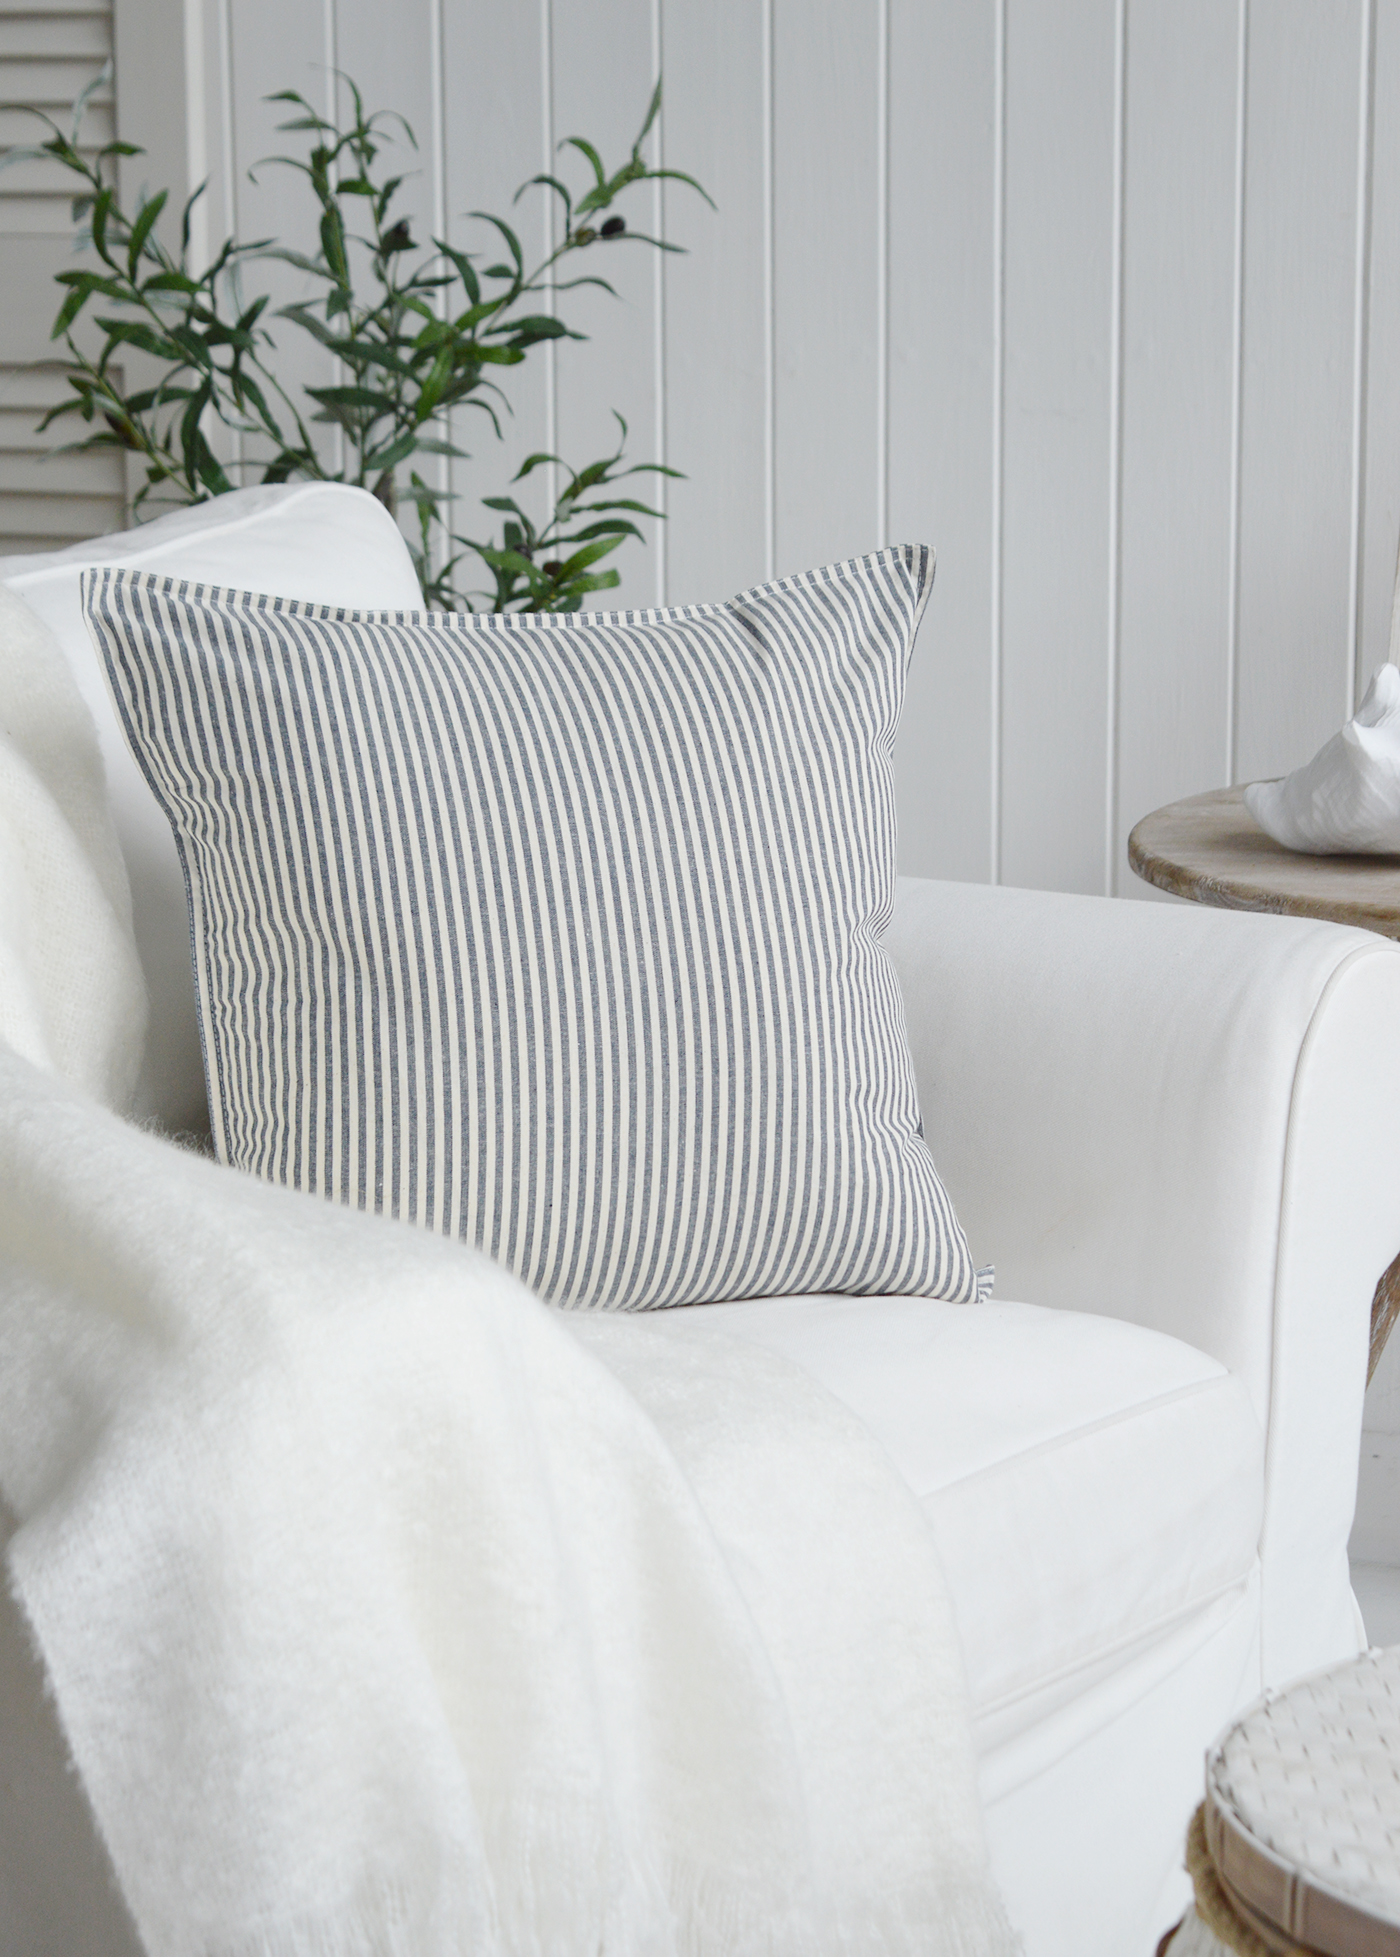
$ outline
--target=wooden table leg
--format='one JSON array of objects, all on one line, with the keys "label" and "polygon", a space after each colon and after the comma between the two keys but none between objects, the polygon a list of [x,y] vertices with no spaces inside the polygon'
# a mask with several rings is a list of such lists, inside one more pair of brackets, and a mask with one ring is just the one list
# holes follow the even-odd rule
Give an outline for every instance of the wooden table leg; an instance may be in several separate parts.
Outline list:
[{"label": "wooden table leg", "polygon": [[1379,1280],[1374,1294],[1372,1308],[1367,1383],[1374,1377],[1381,1355],[1396,1319],[1400,1314],[1400,1255],[1398,1255]]}]

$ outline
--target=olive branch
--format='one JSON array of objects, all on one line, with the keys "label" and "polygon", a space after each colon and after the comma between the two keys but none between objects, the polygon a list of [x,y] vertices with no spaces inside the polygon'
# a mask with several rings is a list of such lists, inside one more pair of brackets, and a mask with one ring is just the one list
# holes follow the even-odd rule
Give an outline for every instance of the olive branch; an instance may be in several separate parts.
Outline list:
[{"label": "olive branch", "polygon": [[[561,471],[565,485],[538,526],[511,494],[481,499],[505,518],[500,542],[459,536],[448,523],[451,494],[428,483],[413,462],[423,456],[467,457],[451,438],[451,415],[478,409],[499,438],[509,403],[500,381],[538,344],[582,337],[557,315],[558,296],[588,284],[617,294],[596,272],[561,280],[558,268],[581,250],[632,242],[667,252],[681,247],[630,229],[615,204],[633,185],[671,178],[709,196],[684,171],[649,167],[641,152],[662,103],[659,81],[627,162],[610,174],[593,144],[572,136],[558,146],[586,158],[594,179],[577,199],[560,174],[536,174],[516,193],[546,187],[562,212],[561,241],[530,271],[511,224],[487,211],[469,213],[495,233],[497,254],[468,253],[437,237],[421,248],[393,206],[405,178],[385,173],[382,156],[390,123],[416,149],[408,122],[386,110],[367,114],[359,88],[342,75],[353,109],[342,128],[292,89],[268,97],[297,111],[278,128],[309,137],[308,154],[272,157],[259,167],[288,168],[307,180],[318,212],[318,250],[309,255],[270,239],[224,242],[201,271],[191,263],[192,214],[205,185],[183,205],[175,249],[157,231],[169,192],[141,197],[133,216],[123,209],[115,182],[118,160],[143,153],[122,140],[88,153],[80,147],[81,121],[105,69],[76,101],[70,134],[36,110],[50,134],[39,146],[7,155],[52,157],[82,181],[72,206],[80,243],[98,262],[58,273],[65,291],[51,334],[65,346],[68,395],[39,425],[75,415],[92,431],[66,446],[70,452],[117,448],[145,465],[134,511],[155,500],[195,503],[234,488],[236,474],[270,483],[299,479],[342,480],[371,490],[396,516],[404,503],[417,509],[415,559],[426,602],[434,607],[573,610],[588,593],[618,585],[619,573],[600,562],[640,531],[634,519],[663,513],[617,488],[627,476],[680,474],[656,462],[625,466],[626,421],[615,452],[578,470],[543,452],[525,458],[512,487],[548,463]],[[278,380],[276,321],[313,338],[337,363],[333,382],[291,390]],[[242,290],[254,265],[280,259],[320,284],[319,294],[273,309],[266,293],[244,304]],[[492,587],[467,593],[456,588],[457,569],[471,555],[483,561]],[[149,383],[128,389],[122,363],[131,351],[144,357]],[[76,334],[85,313],[101,338],[96,353],[85,349]],[[337,430],[336,467],[316,430]],[[246,445],[251,459],[227,459]]]}]

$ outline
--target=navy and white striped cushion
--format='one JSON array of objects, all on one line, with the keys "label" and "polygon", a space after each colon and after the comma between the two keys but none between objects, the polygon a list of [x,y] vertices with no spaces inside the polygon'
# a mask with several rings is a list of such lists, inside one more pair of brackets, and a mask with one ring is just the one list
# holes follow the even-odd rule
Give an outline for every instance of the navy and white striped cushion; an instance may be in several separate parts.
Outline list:
[{"label": "navy and white striped cushion", "polygon": [[173,826],[185,866],[215,1146],[221,1158],[270,1179],[414,1220],[480,1245],[552,1302],[634,1308],[797,1292],[908,1293],[971,1300],[979,1289],[964,1237],[923,1142],[897,980],[881,946],[896,878],[891,752],[911,644],[932,577],[932,552],[907,547],[767,585],[722,605],[555,617],[358,614],[109,569],[86,574],[83,600],[129,740]]}]

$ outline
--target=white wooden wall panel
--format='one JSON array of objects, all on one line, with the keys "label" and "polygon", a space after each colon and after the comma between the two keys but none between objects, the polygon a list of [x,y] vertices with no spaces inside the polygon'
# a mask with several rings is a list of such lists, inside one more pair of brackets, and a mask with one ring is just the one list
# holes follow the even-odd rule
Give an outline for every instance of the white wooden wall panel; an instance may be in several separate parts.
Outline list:
[{"label": "white wooden wall panel", "polygon": [[1350,695],[1355,547],[1352,523],[1356,454],[1353,423],[1360,85],[1366,9],[1360,0],[1277,0],[1250,9],[1245,167],[1244,348],[1239,537],[1238,717],[1235,768],[1242,778],[1279,774],[1310,754],[1346,715]]},{"label": "white wooden wall panel", "polygon": [[879,0],[842,0],[842,5],[812,6],[809,0],[773,0],[774,308],[775,370],[775,570],[780,574],[869,551],[887,540],[878,535],[878,364],[881,105]]},{"label": "white wooden wall panel", "polygon": [[993,743],[998,549],[999,231],[997,158],[1000,133],[996,7],[929,7],[924,0],[892,0],[889,33],[889,490],[888,541],[935,540],[938,556],[935,590],[911,665],[906,711],[896,755],[902,858],[907,872],[981,881],[993,874]]},{"label": "white wooden wall panel", "polygon": [[[1400,307],[1400,97],[1400,4],[1395,0],[1378,0],[1373,15],[1374,54],[1368,107],[1372,118],[1372,148],[1368,178],[1370,205],[1365,272],[1366,288],[1362,493],[1360,515],[1361,549],[1356,685],[1359,694],[1388,649],[1400,514]],[[1395,1504],[1400,1471],[1400,1339],[1391,1339],[1366,1398],[1362,1493],[1358,1503],[1357,1546],[1362,1554],[1400,1563],[1400,1511]]]},{"label": "white wooden wall panel", "polygon": [[1217,786],[1228,778],[1231,683],[1233,462],[1235,415],[1236,190],[1241,8],[1214,0],[1136,0],[1126,19],[1121,453],[1116,715],[1117,779],[1113,784],[1113,841],[1109,865],[1117,890],[1135,883],[1126,865],[1126,835],[1141,813],[1179,796]]},{"label": "white wooden wall panel", "polygon": [[1108,759],[1109,571],[1112,520],[1115,124],[1118,65],[1113,1],[1010,0],[1006,36],[1005,385],[1000,874],[1013,884],[1093,891],[1104,888],[1104,816]]},{"label": "white wooden wall panel", "polygon": [[[231,210],[235,233],[243,240],[274,238],[306,251],[315,248],[316,218],[309,186],[286,167],[267,160],[281,154],[307,155],[308,139],[278,128],[297,113],[291,105],[269,102],[266,97],[285,87],[300,91],[323,115],[333,108],[338,35],[335,9],[295,0],[226,0],[224,39],[228,64],[226,95],[232,130],[225,154],[232,171]],[[291,268],[274,262],[260,264],[245,274],[245,295],[250,298],[260,289],[272,294],[268,323],[279,344],[278,379],[295,399],[303,383],[325,385],[337,378],[334,362],[308,338],[271,318],[278,305],[323,295],[325,285]],[[336,454],[334,430],[312,427],[311,432]],[[398,23],[405,32],[409,9]]]},{"label": "white wooden wall panel", "polygon": [[1364,441],[1361,516],[1360,628],[1358,634],[1356,683],[1358,698],[1388,648],[1400,521],[1400,291],[1400,89],[1400,4],[1395,0],[1378,0],[1374,10],[1374,61],[1370,90],[1372,149],[1369,174],[1370,207],[1367,243],[1363,437]]},{"label": "white wooden wall panel", "polygon": [[666,261],[666,418],[668,455],[687,480],[669,484],[668,569],[672,602],[702,602],[762,582],[771,572],[768,551],[769,306],[768,302],[768,12],[757,0],[710,0],[706,6],[667,6],[664,19],[665,141],[669,161],[701,181],[719,208],[712,212],[690,189],[673,185],[665,196],[669,234],[688,250]]},{"label": "white wooden wall panel", "polygon": [[[413,121],[421,143],[410,200],[420,234],[443,221],[455,242],[481,246],[470,208],[496,208],[577,129],[620,157],[661,64],[668,100],[650,152],[701,176],[722,206],[716,216],[680,188],[629,207],[634,225],[659,212],[690,254],[663,267],[634,247],[597,247],[575,263],[616,277],[621,299],[578,293],[560,308],[594,337],[507,377],[516,412],[503,447],[467,417],[469,461],[453,468],[458,527],[480,534],[479,494],[501,488],[525,452],[555,441],[576,462],[602,451],[616,406],[631,422],[631,456],[679,466],[664,547],[623,550],[621,603],[700,598],[895,538],[928,536],[939,548],[939,573],[897,755],[906,868],[1144,895],[1122,867],[1125,832],[1148,807],[1220,780],[1294,765],[1333,727],[1385,648],[1400,489],[1400,0],[705,0],[341,0],[117,0],[117,41],[183,50],[188,173],[210,172],[209,235],[296,230],[309,208],[289,179],[247,168],[280,142],[263,95],[290,82],[329,104],[335,61]],[[532,192],[516,209],[527,245],[545,246],[546,201]],[[152,167],[169,163],[178,111],[152,135]],[[133,102],[154,121],[160,105],[133,58]]]},{"label": "white wooden wall panel", "polygon": [[[448,241],[457,249],[493,253],[484,263],[496,262],[498,238],[469,213],[484,209],[501,216],[516,230],[530,266],[543,262],[553,230],[545,192],[536,189],[512,204],[520,185],[543,170],[549,137],[545,115],[549,75],[546,9],[540,4],[499,5],[489,0],[441,8],[441,117],[446,179],[442,203]],[[500,524],[478,504],[480,494],[510,494],[510,480],[528,455],[551,447],[549,371],[545,355],[537,354],[506,377],[509,411],[498,401],[502,440],[483,411],[460,411],[454,421],[453,438],[470,459],[453,463],[448,482],[457,499],[450,508],[454,532],[477,539],[500,535]],[[541,515],[543,483],[530,478],[517,492],[524,506]]]},{"label": "white wooden wall panel", "polygon": [[[649,247],[624,239],[596,242],[566,261],[563,276],[598,275],[614,286],[617,296],[589,287],[560,295],[559,310],[571,327],[590,336],[583,342],[556,342],[558,454],[575,470],[613,452],[619,437],[614,410],[627,420],[631,460],[664,461],[661,437],[657,267]],[[609,0],[607,33],[602,32],[595,0],[551,0],[555,142],[577,135],[594,144],[610,173],[625,161],[645,114],[657,71],[656,30],[652,0]],[[621,604],[654,605],[664,592],[664,548],[655,537],[656,524],[641,520],[649,539],[649,562],[633,547],[611,559],[624,576]],[[630,229],[650,231],[655,202],[646,188],[630,192],[621,207]],[[586,187],[593,181],[585,159],[572,149],[558,153],[556,163],[570,182]],[[642,502],[665,509],[664,478],[633,477]],[[657,162],[660,133],[654,126],[647,144],[647,161]]]}]

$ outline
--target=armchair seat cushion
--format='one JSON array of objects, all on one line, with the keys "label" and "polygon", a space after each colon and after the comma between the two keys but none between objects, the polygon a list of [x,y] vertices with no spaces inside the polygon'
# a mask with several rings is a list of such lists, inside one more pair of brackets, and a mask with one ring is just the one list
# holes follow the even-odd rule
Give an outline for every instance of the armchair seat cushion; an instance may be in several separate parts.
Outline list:
[{"label": "armchair seat cushion", "polygon": [[1099,1677],[1247,1581],[1257,1558],[1264,1499],[1264,1442],[1245,1389],[1220,1363],[1178,1339],[1107,1317],[1015,1303],[956,1306],[920,1299],[807,1298],[707,1307],[683,1313],[688,1326],[745,1337],[795,1360],[852,1409],[882,1443],[932,1521],[958,1619],[982,1749],[1003,1743],[1089,1688]]}]

